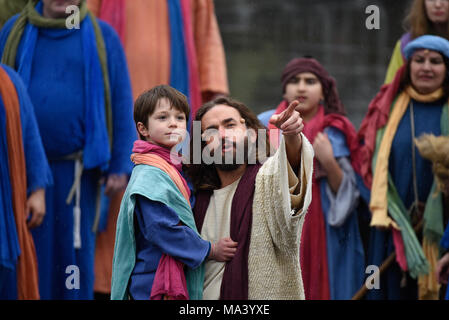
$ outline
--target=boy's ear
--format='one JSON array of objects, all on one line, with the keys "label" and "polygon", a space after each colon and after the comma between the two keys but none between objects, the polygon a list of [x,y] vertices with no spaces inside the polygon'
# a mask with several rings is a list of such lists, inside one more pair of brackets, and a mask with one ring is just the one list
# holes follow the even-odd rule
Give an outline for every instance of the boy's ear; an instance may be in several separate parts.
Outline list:
[{"label": "boy's ear", "polygon": [[142,137],[147,137],[148,135],[148,130],[142,122],[138,122],[137,125],[137,129],[139,133]]}]

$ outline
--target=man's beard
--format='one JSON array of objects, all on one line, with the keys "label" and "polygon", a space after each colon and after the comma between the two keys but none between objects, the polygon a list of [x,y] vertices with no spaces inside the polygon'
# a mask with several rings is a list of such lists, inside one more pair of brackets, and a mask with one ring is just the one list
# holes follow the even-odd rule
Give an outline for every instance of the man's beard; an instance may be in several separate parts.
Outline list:
[{"label": "man's beard", "polygon": [[[235,142],[226,141],[223,139],[220,145],[216,150],[221,150],[222,146],[225,142],[228,144],[232,144],[233,147],[231,152],[233,153],[232,157],[232,161],[230,164],[229,158],[229,154],[227,157],[225,152],[222,156],[222,160],[220,164],[214,163],[215,168],[218,170],[228,172],[234,171],[241,167],[242,165],[247,164],[249,155],[249,149],[248,138],[249,137],[245,136],[243,142],[243,147],[237,148],[237,143]],[[243,160],[240,156],[238,163],[237,162],[237,151],[243,152]]]}]

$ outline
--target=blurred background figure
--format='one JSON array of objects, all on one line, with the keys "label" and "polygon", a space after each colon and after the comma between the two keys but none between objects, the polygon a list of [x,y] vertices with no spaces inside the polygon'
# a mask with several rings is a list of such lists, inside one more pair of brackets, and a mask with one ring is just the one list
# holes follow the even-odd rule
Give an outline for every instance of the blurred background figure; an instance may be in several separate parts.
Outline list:
[{"label": "blurred background figure", "polygon": [[413,0],[408,14],[404,20],[404,26],[407,31],[397,42],[392,55],[388,68],[385,83],[390,83],[393,79],[398,69],[405,63],[404,50],[405,46],[412,40],[420,36],[427,34],[437,35],[444,38],[449,39],[449,26],[448,22],[449,16],[449,0]]},{"label": "blurred background figure", "polygon": [[392,83],[383,86],[371,103],[359,132],[359,139],[364,142],[361,173],[367,188],[371,189],[371,196],[368,202],[372,214],[368,265],[386,266],[385,270],[380,276],[380,288],[368,292],[368,299],[439,299],[440,288],[434,274],[438,258],[445,225],[448,219],[447,212],[444,208],[444,198],[434,178],[431,161],[422,157],[415,145],[414,139],[419,137],[424,133],[436,136],[449,136],[448,109],[449,85],[449,40],[436,36],[425,35],[412,40],[404,49],[406,63],[398,70]]},{"label": "blurred background figure", "polygon": [[[105,178],[105,193],[113,194],[125,186],[132,167],[129,158],[136,135],[132,118],[132,96],[125,56],[118,35],[109,25],[96,19],[88,10],[85,0],[33,0],[28,2],[23,11],[6,22],[0,33],[0,50],[3,62],[17,70],[24,82],[33,103],[39,129],[55,184],[46,190],[46,216],[43,223],[32,231],[38,260],[40,294],[42,299],[93,299],[94,261],[97,213],[101,181]],[[68,5],[79,6],[80,28],[67,29],[66,22]],[[66,281],[71,274],[73,281]]]},{"label": "blurred background figure", "polygon": [[42,223],[45,215],[45,188],[50,186],[52,182],[52,177],[39,133],[32,103],[25,87],[18,74],[11,67],[0,64],[0,195],[0,300],[31,299],[39,299],[38,270],[35,248],[30,229],[37,227]]}]

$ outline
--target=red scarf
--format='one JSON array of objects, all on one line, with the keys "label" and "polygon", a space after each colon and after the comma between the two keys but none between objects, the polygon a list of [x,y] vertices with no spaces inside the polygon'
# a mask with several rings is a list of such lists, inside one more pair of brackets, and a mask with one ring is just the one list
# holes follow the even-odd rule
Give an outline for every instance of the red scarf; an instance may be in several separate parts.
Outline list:
[{"label": "red scarf", "polygon": [[381,87],[380,91],[370,103],[368,109],[367,113],[361,124],[357,137],[359,142],[364,143],[360,148],[360,172],[366,186],[371,189],[373,176],[372,169],[372,157],[373,157],[376,145],[376,136],[378,130],[386,125],[389,116],[391,105],[398,92],[401,79],[406,69],[406,65],[403,65],[397,72],[395,77],[391,84],[386,84]]},{"label": "red scarf", "polygon": [[[305,219],[301,238],[300,259],[306,300],[326,300],[330,299],[329,279],[328,272],[327,254],[326,231],[324,217],[321,204],[321,196],[319,183],[322,176],[323,178],[323,172],[319,165],[318,161],[314,158],[314,173],[312,189],[312,201]],[[303,133],[312,144],[318,132],[323,132],[326,127],[333,127],[339,130],[345,135],[346,141],[351,153],[351,162],[355,170],[358,172],[360,167],[360,156],[358,151],[358,147],[356,131],[351,122],[345,117],[336,113],[325,114],[324,106],[319,106],[318,111],[314,117],[305,124]],[[285,100],[280,103],[274,114],[279,114],[287,108],[288,104]],[[275,128],[271,123],[269,129]]]},{"label": "red scarf", "polygon": [[109,23],[116,31],[123,45],[125,44],[126,22],[126,5],[125,0],[108,0],[101,2],[101,6],[98,17],[103,20]]}]

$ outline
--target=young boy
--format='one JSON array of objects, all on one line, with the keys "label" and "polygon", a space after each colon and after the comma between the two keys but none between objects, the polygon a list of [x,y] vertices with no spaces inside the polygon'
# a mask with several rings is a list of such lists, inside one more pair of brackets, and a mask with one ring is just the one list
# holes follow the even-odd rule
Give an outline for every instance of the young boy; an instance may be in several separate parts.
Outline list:
[{"label": "young boy", "polygon": [[[195,225],[191,208],[193,201],[187,184],[181,173],[180,155],[172,150],[185,136],[189,112],[188,102],[184,95],[167,85],[160,85],[144,93],[136,100],[134,108],[134,118],[140,139],[134,143],[132,160],[135,164],[127,189],[123,198],[117,223],[116,239],[114,252],[111,299],[150,299],[154,283],[162,283],[157,281],[162,263],[173,258],[185,265],[188,294],[189,299],[201,299],[202,295],[204,274],[203,262],[208,258],[220,261],[228,261],[233,257],[237,244],[229,238],[221,239],[216,245],[201,239]],[[171,287],[179,288],[183,281],[182,269],[181,276],[172,281],[179,273],[170,275]],[[168,289],[164,298],[181,298]]]}]

